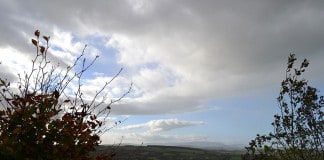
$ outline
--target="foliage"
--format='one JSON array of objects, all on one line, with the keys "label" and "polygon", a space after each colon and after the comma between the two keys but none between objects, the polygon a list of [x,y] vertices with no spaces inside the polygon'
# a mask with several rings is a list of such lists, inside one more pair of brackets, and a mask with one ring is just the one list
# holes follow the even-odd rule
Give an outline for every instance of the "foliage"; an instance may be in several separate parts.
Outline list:
[{"label": "foliage", "polygon": [[[81,90],[81,78],[85,71],[94,63],[98,56],[92,60],[88,65],[84,56],[85,47],[80,56],[78,56],[72,65],[63,68],[58,65],[54,65],[48,60],[47,55],[49,47],[49,36],[44,36],[40,38],[40,33],[37,29],[35,33],[36,39],[32,39],[32,43],[36,48],[36,55],[32,61],[32,68],[29,74],[25,72],[23,76],[18,74],[19,80],[14,86],[5,80],[0,79],[0,115],[0,155],[1,159],[90,159],[89,153],[95,150],[97,146],[101,143],[100,136],[110,128],[105,128],[104,123],[110,112],[112,104],[120,100],[129,92],[129,90],[120,98],[116,100],[112,100],[109,104],[104,103],[107,99],[107,95],[104,91],[107,87],[119,74],[121,70],[97,92],[93,99],[85,99]],[[69,87],[73,82],[77,82],[78,86],[76,91],[72,92]],[[110,159],[110,154],[103,154],[94,158],[99,159]],[[101,120],[97,117],[105,117]],[[82,66],[79,70],[77,66]]]},{"label": "foliage", "polygon": [[295,160],[302,159],[324,159],[324,143],[323,139],[324,127],[324,116],[323,111],[324,101],[323,96],[318,97],[316,88],[310,87],[305,79],[301,79],[300,77],[309,64],[308,60],[304,60],[299,68],[294,68],[294,63],[297,59],[293,53],[288,58],[288,64],[286,72],[286,77],[281,84],[281,90],[277,99],[281,113],[274,115],[274,121],[271,125],[275,128],[273,132],[262,136],[258,134],[256,138],[249,143],[249,147],[246,147],[247,153],[242,157],[245,159],[291,159]]}]

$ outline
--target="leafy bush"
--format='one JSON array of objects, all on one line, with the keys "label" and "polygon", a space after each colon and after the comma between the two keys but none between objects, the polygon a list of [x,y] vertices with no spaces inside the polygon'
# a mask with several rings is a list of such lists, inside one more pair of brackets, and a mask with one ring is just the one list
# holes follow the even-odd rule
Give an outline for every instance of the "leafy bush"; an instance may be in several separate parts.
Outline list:
[{"label": "leafy bush", "polygon": [[[59,65],[54,65],[48,60],[47,56],[50,36],[40,36],[40,32],[36,29],[35,33],[36,39],[32,39],[32,43],[36,48],[36,55],[32,61],[32,68],[30,72],[23,75],[18,75],[19,81],[13,86],[4,79],[0,79],[0,120],[0,155],[1,159],[91,159],[88,154],[95,150],[97,146],[101,143],[100,137],[106,130],[104,123],[110,112],[112,103],[115,103],[125,96],[130,90],[117,100],[112,100],[109,104],[105,104],[108,95],[103,91],[119,74],[121,70],[95,94],[92,100],[86,100],[83,96],[81,89],[81,78],[85,71],[94,63],[98,56],[87,64],[84,55],[85,47],[80,56],[78,56],[72,65],[62,69]],[[69,86],[73,82],[78,82],[78,89],[72,94],[68,94]],[[91,158],[100,159],[109,159],[113,157],[107,153]],[[98,119],[98,117],[104,117],[104,119]],[[81,69],[77,70],[80,65]]]},{"label": "leafy bush", "polygon": [[324,158],[324,142],[323,138],[324,128],[324,115],[323,111],[324,101],[323,96],[318,96],[317,93],[318,93],[317,89],[307,85],[307,80],[300,78],[302,74],[308,66],[309,64],[308,60],[304,60],[299,68],[294,68],[294,64],[297,59],[293,53],[288,58],[288,65],[286,71],[286,78],[282,81],[278,101],[280,112],[279,114],[274,115],[274,121],[272,125],[274,128],[274,132],[267,135],[260,135],[258,134],[256,138],[250,142],[248,147],[246,147],[247,152],[243,157],[243,159],[290,159],[294,160],[303,159],[303,160],[310,159],[319,160]]}]

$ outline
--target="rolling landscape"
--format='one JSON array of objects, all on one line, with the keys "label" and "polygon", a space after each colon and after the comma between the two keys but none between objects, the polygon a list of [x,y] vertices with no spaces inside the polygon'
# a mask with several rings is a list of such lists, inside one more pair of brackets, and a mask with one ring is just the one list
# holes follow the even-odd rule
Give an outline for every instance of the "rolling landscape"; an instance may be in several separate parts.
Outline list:
[{"label": "rolling landscape", "polygon": [[117,160],[131,160],[129,159],[136,160],[237,160],[241,159],[241,156],[244,152],[244,150],[236,150],[226,149],[222,150],[210,149],[202,149],[186,147],[172,146],[153,145],[143,146],[124,145],[120,146],[98,146],[97,154],[114,151],[113,154],[115,154],[114,158]]}]

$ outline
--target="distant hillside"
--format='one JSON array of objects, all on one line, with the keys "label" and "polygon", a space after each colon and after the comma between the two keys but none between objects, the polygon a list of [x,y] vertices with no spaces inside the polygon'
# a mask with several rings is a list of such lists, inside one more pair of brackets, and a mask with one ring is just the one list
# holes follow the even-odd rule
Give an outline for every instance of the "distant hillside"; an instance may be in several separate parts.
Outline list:
[{"label": "distant hillside", "polygon": [[212,150],[206,150],[186,147],[168,146],[151,145],[147,146],[133,146],[127,145],[129,146],[100,146],[97,151],[99,153],[115,150],[116,156],[116,160],[236,160],[240,159],[240,155],[242,154],[242,151],[238,151]]},{"label": "distant hillside", "polygon": [[[244,149],[244,145],[240,144],[232,144],[230,145],[217,142],[206,142],[203,141],[199,142],[192,142],[174,143],[169,143],[165,145],[167,146],[180,146],[184,147],[195,148],[211,150],[240,150]],[[163,145],[165,144],[158,143],[160,144],[148,144],[151,145]]]}]

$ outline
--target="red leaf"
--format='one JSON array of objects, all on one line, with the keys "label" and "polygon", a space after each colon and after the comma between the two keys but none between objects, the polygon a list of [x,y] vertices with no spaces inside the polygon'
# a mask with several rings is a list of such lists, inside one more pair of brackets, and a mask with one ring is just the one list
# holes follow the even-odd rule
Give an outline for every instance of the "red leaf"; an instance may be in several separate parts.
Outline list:
[{"label": "red leaf", "polygon": [[18,107],[16,106],[18,106],[18,102],[14,100],[11,102],[14,106]]},{"label": "red leaf", "polygon": [[82,130],[88,129],[86,128],[88,127],[86,123],[83,123],[81,127],[81,131]]},{"label": "red leaf", "polygon": [[38,42],[35,40],[35,39],[32,39],[32,42],[36,47]]},{"label": "red leaf", "polygon": [[72,119],[70,114],[65,114],[62,118],[63,121],[70,121]]}]

